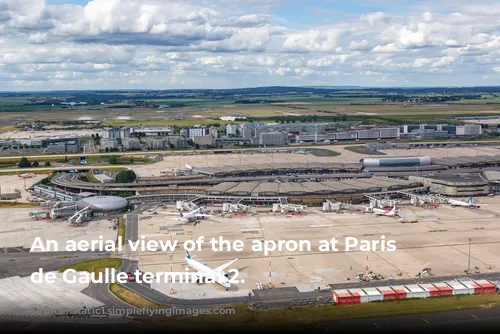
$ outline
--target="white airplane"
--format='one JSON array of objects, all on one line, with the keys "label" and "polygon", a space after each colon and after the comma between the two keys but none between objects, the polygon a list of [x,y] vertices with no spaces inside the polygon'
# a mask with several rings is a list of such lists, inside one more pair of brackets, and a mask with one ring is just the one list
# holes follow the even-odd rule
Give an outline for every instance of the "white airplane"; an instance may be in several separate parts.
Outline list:
[{"label": "white airplane", "polygon": [[201,208],[196,209],[185,214],[184,213],[183,214],[181,209],[179,209],[179,213],[180,217],[179,216],[178,220],[195,221],[201,219],[208,218],[206,217],[211,217],[211,215],[204,214],[203,211],[203,207],[199,207]]},{"label": "white airplane", "polygon": [[19,174],[21,173],[16,172],[16,175],[20,178],[30,178],[34,177],[34,174],[32,172],[24,174]]},{"label": "white airplane", "polygon": [[227,263],[217,267],[213,269],[209,268],[197,261],[192,258],[186,249],[186,257],[185,259],[189,267],[193,269],[197,272],[199,279],[203,280],[209,277],[211,281],[220,285],[226,288],[226,292],[231,286],[231,284],[229,281],[228,274],[224,272],[224,270],[238,260],[238,257],[231,261]]},{"label": "white airplane", "polygon": [[471,196],[466,202],[450,199],[448,199],[448,204],[449,204],[454,207],[457,206],[470,207],[474,207],[479,208],[479,206],[475,205]]},{"label": "white airplane", "polygon": [[374,208],[373,211],[373,213],[377,216],[382,216],[380,215],[393,217],[398,216],[398,211],[396,208],[396,206],[394,206],[391,210],[385,209]]}]

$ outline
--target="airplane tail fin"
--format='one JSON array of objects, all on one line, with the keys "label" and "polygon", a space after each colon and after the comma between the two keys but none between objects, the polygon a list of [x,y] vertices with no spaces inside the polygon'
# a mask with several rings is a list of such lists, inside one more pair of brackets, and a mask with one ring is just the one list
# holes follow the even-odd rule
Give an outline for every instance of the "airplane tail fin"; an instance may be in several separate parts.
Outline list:
[{"label": "airplane tail fin", "polygon": [[474,198],[470,197],[467,202],[469,204],[473,204],[473,199]]},{"label": "airplane tail fin", "polygon": [[17,171],[16,174],[18,177],[22,177]]},{"label": "airplane tail fin", "polygon": [[181,218],[183,217],[183,214],[181,209],[179,209],[179,213]]},{"label": "airplane tail fin", "polygon": [[191,257],[188,251],[186,249],[186,255],[187,259],[191,259]]}]

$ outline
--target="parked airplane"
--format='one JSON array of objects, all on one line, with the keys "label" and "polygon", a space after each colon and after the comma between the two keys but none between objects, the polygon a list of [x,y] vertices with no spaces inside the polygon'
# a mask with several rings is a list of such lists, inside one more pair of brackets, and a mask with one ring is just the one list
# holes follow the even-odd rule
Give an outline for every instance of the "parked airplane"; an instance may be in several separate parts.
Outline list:
[{"label": "parked airplane", "polygon": [[180,216],[178,220],[195,221],[201,219],[208,218],[206,217],[211,217],[211,215],[204,214],[203,211],[203,207],[199,207],[201,208],[196,209],[185,214],[183,214],[181,209],[179,209],[179,214]]},{"label": "parked airplane", "polygon": [[385,209],[381,209],[375,208],[373,209],[373,213],[378,216],[384,215],[382,216],[388,216],[393,217],[398,216],[398,211],[396,208],[396,206],[394,206],[391,210]]},{"label": "parked airplane", "polygon": [[479,208],[479,206],[474,204],[473,199],[471,196],[466,202],[450,199],[448,199],[448,204],[449,204],[454,207],[457,206],[470,207],[474,207]]},{"label": "parked airplane", "polygon": [[224,270],[238,260],[238,257],[231,261],[227,263],[217,267],[213,269],[209,268],[197,261],[192,258],[186,249],[186,257],[185,259],[189,267],[190,267],[196,271],[200,279],[203,280],[209,277],[213,282],[218,284],[226,288],[226,292],[231,286],[231,284],[229,281],[228,274],[224,272]]},{"label": "parked airplane", "polygon": [[20,178],[30,178],[34,177],[34,174],[32,172],[24,174],[19,174],[21,173],[16,172],[16,175]]}]

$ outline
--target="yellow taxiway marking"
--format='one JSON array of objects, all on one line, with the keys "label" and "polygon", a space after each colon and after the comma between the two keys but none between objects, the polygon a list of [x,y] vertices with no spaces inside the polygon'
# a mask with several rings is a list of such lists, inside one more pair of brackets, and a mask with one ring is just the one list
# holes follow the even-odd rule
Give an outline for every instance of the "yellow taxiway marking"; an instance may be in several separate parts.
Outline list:
[{"label": "yellow taxiway marking", "polygon": [[473,314],[470,315],[475,318],[477,320],[479,320],[479,318]]},{"label": "yellow taxiway marking", "polygon": [[424,321],[428,324],[430,324],[430,322],[424,318],[423,317],[423,321]]}]

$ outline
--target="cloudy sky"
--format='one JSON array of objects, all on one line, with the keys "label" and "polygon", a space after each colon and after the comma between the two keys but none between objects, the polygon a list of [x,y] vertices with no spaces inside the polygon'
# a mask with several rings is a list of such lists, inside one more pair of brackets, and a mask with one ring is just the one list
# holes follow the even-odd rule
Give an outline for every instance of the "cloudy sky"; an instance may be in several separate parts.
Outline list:
[{"label": "cloudy sky", "polygon": [[279,85],[443,86],[500,85],[500,2],[478,0],[241,0],[0,0],[0,90],[101,89],[120,89],[225,88]]}]

